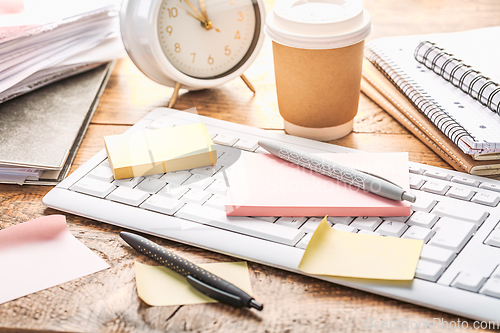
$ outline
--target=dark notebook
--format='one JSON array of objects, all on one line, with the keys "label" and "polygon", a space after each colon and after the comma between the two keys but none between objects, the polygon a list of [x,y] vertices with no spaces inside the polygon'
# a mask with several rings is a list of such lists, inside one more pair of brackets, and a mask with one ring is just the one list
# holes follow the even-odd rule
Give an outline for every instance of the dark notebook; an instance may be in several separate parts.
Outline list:
[{"label": "dark notebook", "polygon": [[71,165],[104,89],[114,64],[110,62],[93,70],[64,79],[8,101],[0,105],[0,165],[18,166],[44,170],[38,181],[25,180],[24,184],[55,184],[64,179]]}]

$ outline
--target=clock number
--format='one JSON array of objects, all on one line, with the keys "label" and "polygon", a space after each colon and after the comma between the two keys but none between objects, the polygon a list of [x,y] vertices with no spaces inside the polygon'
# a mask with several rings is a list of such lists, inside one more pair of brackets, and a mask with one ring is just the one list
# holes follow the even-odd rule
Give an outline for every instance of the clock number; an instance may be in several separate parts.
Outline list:
[{"label": "clock number", "polygon": [[173,30],[174,29],[170,26],[169,26],[166,28],[166,32],[170,34],[168,35],[171,35]]},{"label": "clock number", "polygon": [[194,63],[195,61],[195,57],[196,53],[192,53],[190,54],[194,57],[193,58],[192,62]]},{"label": "clock number", "polygon": [[181,51],[180,45],[181,44],[177,43],[175,45],[175,52],[178,53]]},{"label": "clock number", "polygon": [[214,60],[209,54],[208,61],[207,60],[208,64],[212,65],[214,62]]},{"label": "clock number", "polygon": [[177,17],[178,13],[177,8],[175,7],[171,8],[167,8],[168,14],[169,14],[169,18],[176,17]]},{"label": "clock number", "polygon": [[225,48],[225,52],[224,50],[225,55],[229,56],[231,53],[231,51],[228,44],[227,46],[226,44]]},{"label": "clock number", "polygon": [[242,12],[240,10],[238,13],[238,21],[241,21],[239,22],[243,21],[244,17]]},{"label": "clock number", "polygon": [[240,39],[240,33],[241,32],[237,31],[235,36],[234,39]]}]

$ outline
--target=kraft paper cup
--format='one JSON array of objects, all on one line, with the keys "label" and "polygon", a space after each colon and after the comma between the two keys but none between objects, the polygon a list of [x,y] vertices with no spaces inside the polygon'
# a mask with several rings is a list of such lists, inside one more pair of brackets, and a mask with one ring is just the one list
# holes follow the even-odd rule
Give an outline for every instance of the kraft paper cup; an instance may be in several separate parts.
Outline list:
[{"label": "kraft paper cup", "polygon": [[266,33],[273,41],[273,51],[279,111],[284,119],[285,131],[290,134],[317,140],[326,141],[337,139],[349,134],[353,127],[353,121],[358,109],[363,56],[364,40],[371,31],[371,22],[368,13],[363,9],[362,2],[357,0],[278,0],[272,11],[268,14],[265,27]]}]

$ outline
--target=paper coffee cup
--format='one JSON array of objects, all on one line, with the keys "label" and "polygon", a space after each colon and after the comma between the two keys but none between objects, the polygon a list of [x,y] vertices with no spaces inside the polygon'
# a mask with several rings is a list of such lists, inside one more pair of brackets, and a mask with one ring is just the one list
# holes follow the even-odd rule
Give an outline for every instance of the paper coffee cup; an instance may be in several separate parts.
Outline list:
[{"label": "paper coffee cup", "polygon": [[371,31],[371,21],[360,0],[278,0],[273,9],[267,16],[265,32],[273,41],[273,51],[279,111],[284,119],[285,131],[290,134],[325,141],[337,139],[346,135],[352,131],[354,118],[358,108],[364,44],[364,40]]}]

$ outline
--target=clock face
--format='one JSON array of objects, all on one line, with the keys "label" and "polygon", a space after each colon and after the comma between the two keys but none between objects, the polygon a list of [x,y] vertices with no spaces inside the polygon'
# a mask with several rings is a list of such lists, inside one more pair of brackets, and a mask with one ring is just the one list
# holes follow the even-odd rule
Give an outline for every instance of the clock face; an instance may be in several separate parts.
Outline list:
[{"label": "clock face", "polygon": [[162,0],[158,15],[158,36],[162,50],[168,60],[176,69],[189,76],[202,79],[213,79],[227,75],[238,69],[248,58],[256,46],[261,24],[256,0]]}]

